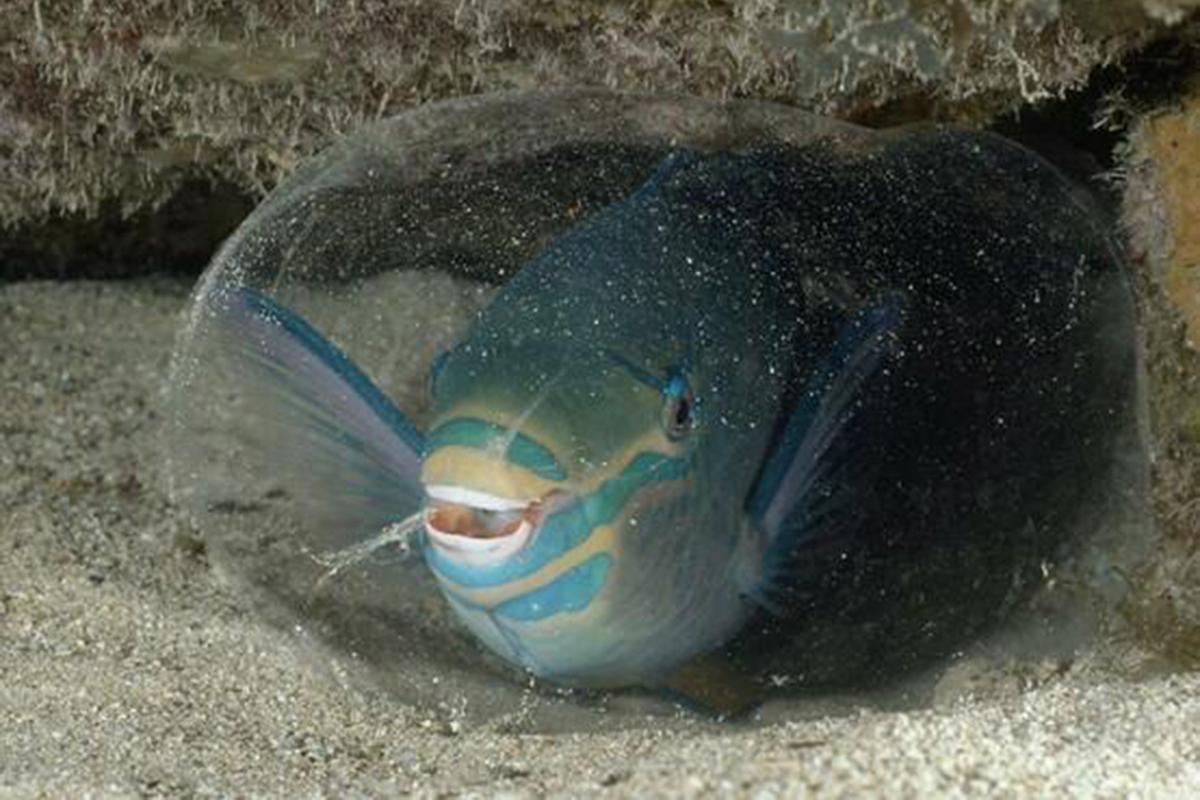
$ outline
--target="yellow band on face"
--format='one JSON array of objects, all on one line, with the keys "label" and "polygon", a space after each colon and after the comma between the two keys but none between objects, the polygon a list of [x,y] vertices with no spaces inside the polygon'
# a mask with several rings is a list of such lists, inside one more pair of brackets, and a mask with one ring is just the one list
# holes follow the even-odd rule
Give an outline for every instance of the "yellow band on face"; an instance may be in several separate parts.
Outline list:
[{"label": "yellow band on face", "polygon": [[[464,445],[442,445],[424,458],[421,480],[424,485],[453,485],[512,499],[530,501],[544,496],[551,491],[564,489],[584,494],[594,491],[607,480],[618,475],[633,458],[642,453],[659,453],[670,458],[678,455],[678,446],[666,438],[660,430],[652,429],[630,442],[608,462],[580,472],[578,465],[563,459],[563,453],[555,452],[571,476],[564,482],[551,481],[510,462],[500,447],[495,450]],[[475,418],[503,425],[493,414],[477,414]],[[537,435],[525,428],[527,435]]]},{"label": "yellow band on face", "polygon": [[426,485],[454,485],[502,497],[528,502],[542,497],[561,486],[557,483],[538,476],[516,465],[506,462],[503,455],[468,446],[452,445],[440,447],[426,457],[422,469],[422,482]]}]

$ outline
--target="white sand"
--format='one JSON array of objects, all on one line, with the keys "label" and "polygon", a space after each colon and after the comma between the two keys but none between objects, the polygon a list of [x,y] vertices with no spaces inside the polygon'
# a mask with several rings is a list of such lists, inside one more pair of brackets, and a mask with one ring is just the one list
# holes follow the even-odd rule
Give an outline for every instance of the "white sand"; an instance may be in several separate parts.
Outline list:
[{"label": "white sand", "polygon": [[600,711],[575,708],[571,726],[592,731],[538,734],[512,716],[474,724],[449,709],[412,709],[369,683],[351,660],[271,627],[250,611],[246,599],[223,582],[159,487],[159,395],[186,288],[170,282],[0,285],[0,669],[0,796],[253,794],[354,796],[539,794],[698,795],[720,791],[755,797],[960,794],[1185,797],[1200,788],[1200,674],[1164,676],[1134,682],[1107,674],[1084,657],[1063,673],[1044,672],[1031,688],[996,690],[912,713],[867,710],[830,718],[776,707],[767,723],[725,726],[688,717],[644,717],[628,711],[607,726]]}]

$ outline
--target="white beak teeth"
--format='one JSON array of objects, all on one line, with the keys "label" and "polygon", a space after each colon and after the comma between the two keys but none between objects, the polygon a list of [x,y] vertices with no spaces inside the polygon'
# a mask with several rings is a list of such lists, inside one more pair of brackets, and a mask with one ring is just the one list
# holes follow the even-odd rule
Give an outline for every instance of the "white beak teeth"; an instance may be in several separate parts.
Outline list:
[{"label": "white beak teeth", "polygon": [[428,496],[436,500],[456,505],[466,506],[487,511],[518,511],[524,509],[530,504],[530,500],[515,500],[460,487],[447,485],[433,485],[425,487]]},{"label": "white beak teeth", "polygon": [[[431,503],[425,517],[425,528],[433,545],[446,554],[460,561],[482,565],[500,561],[518,552],[531,538],[536,526],[522,515],[533,503],[529,500],[515,500],[453,485],[431,485],[426,487],[426,493]],[[475,519],[464,529],[451,517],[439,517],[443,513],[475,515]],[[519,524],[509,532],[499,533],[518,520]],[[494,528],[495,534],[485,533],[490,528]]]}]

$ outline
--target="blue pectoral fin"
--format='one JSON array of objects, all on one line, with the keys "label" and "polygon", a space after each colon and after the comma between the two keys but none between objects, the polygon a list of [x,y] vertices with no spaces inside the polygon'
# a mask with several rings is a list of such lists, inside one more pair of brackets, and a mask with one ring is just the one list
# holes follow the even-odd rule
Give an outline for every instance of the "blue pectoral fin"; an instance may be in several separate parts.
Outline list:
[{"label": "blue pectoral fin", "polygon": [[246,457],[300,506],[306,526],[320,529],[325,544],[342,545],[419,511],[424,495],[419,481],[423,438],[411,422],[346,355],[295,313],[248,287],[226,284],[213,287],[205,311],[219,344],[217,353],[225,362],[232,391],[233,414],[245,441]]},{"label": "blue pectoral fin", "polygon": [[769,599],[784,578],[795,555],[815,538],[839,533],[829,527],[837,525],[837,507],[848,499],[845,488],[846,449],[842,440],[861,402],[861,393],[891,353],[902,321],[903,297],[895,296],[862,308],[843,323],[829,353],[806,379],[801,395],[763,469],[747,508],[764,536],[762,584],[750,592],[769,606]]}]

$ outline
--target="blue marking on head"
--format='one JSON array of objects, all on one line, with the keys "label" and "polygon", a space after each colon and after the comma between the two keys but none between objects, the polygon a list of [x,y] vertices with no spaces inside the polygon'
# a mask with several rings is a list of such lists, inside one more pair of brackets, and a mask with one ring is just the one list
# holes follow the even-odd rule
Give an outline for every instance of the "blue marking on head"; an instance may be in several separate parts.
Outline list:
[{"label": "blue marking on head", "polygon": [[[619,353],[610,349],[605,351],[606,355],[623,368],[635,380],[659,392],[662,396],[665,404],[663,423],[669,439],[678,440],[689,429],[694,427],[699,417],[699,405],[687,377],[689,358],[680,366],[669,370],[664,377],[659,377],[640,367]],[[679,412],[680,403],[684,404],[684,411],[681,420]]]},{"label": "blue marking on head", "polygon": [[460,417],[448,421],[434,429],[426,438],[425,457],[429,457],[439,447],[458,446],[487,449],[497,441],[509,440],[504,454],[507,460],[547,480],[559,482],[566,480],[568,474],[551,451],[527,435],[483,419]]},{"label": "blue marking on head", "polygon": [[603,482],[594,492],[547,516],[530,544],[509,558],[499,563],[481,565],[460,563],[431,545],[425,549],[427,564],[440,576],[457,584],[474,588],[502,585],[532,574],[563,554],[585,542],[595,527],[607,524],[616,519],[627,502],[637,491],[654,482],[677,479],[686,474],[691,467],[691,456],[671,457],[660,453],[645,452],[637,454],[619,475]]},{"label": "blue marking on head", "polygon": [[664,381],[659,377],[640,367],[616,351],[607,348],[604,353],[629,373],[637,381],[657,391],[664,391]]},{"label": "blue marking on head", "polygon": [[428,397],[432,400],[437,398],[437,386],[439,378],[453,352],[453,348],[446,348],[438,353],[431,363],[427,377],[427,381],[426,388]]},{"label": "blue marking on head", "polygon": [[689,388],[686,378],[682,374],[672,373],[668,378],[663,388],[663,392],[668,398],[675,399],[682,397],[688,392]]},{"label": "blue marking on head", "polygon": [[522,622],[538,621],[565,612],[570,613],[585,610],[603,587],[614,559],[605,552],[594,556],[567,571],[548,584],[499,605],[494,612],[496,616]]}]

